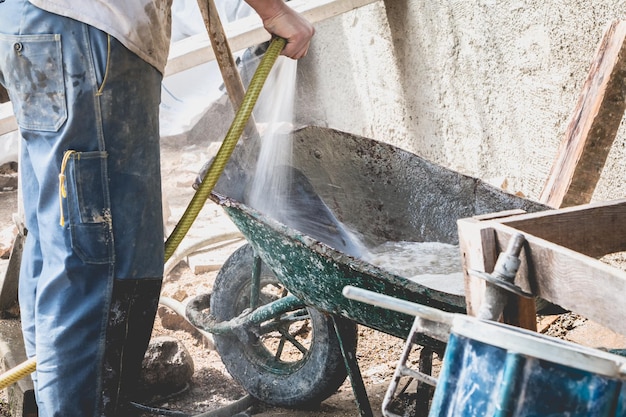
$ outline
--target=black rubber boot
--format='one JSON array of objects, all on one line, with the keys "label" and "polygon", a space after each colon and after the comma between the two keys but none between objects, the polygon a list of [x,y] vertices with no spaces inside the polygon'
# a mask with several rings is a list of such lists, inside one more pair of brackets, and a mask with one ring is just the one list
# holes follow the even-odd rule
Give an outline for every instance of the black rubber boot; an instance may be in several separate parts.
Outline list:
[{"label": "black rubber boot", "polygon": [[162,279],[149,279],[115,280],[113,288],[106,335],[102,383],[102,417],[130,417],[137,416],[141,413],[129,403],[135,399],[143,359],[149,343],[160,296]]}]

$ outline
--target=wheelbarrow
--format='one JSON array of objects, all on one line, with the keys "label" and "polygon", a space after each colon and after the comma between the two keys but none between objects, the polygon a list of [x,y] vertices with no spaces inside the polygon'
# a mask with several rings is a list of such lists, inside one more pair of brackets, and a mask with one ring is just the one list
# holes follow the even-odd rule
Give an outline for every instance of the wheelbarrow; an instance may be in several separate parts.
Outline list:
[{"label": "wheelbarrow", "polygon": [[[236,151],[210,197],[222,207],[247,240],[246,244],[231,255],[220,269],[211,294],[198,296],[188,303],[186,315],[195,326],[214,335],[216,347],[228,371],[251,396],[271,405],[297,408],[315,405],[332,395],[349,374],[361,416],[372,414],[355,355],[357,343],[356,323],[404,339],[410,334],[414,319],[411,315],[346,299],[342,294],[343,287],[350,285],[427,306],[448,313],[465,313],[460,259],[457,275],[441,275],[440,279],[422,281],[418,277],[404,277],[360,258],[349,240],[355,234],[366,247],[375,247],[385,242],[438,242],[448,245],[458,245],[456,219],[515,208],[530,212],[548,209],[544,205],[500,190],[480,180],[442,167],[405,150],[371,139],[326,128],[308,126],[292,132],[293,168],[303,183],[297,186],[310,197],[305,205],[291,207],[293,212],[322,217],[327,228],[336,230],[335,239],[321,239],[314,230],[299,230],[289,224],[293,217],[281,219],[272,218],[246,204],[245,177]],[[414,341],[425,348],[421,355],[443,354],[446,342],[425,334],[417,334]]]}]

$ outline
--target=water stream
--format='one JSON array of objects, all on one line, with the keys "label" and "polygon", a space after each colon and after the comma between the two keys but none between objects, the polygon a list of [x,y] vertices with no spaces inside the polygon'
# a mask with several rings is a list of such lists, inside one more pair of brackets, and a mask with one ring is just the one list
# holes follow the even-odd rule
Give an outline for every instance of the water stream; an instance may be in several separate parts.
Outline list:
[{"label": "water stream", "polygon": [[293,112],[295,96],[297,61],[280,56],[277,60],[266,81],[255,108],[254,114],[261,137],[261,145],[256,167],[248,197],[250,206],[270,216],[281,217],[288,195],[288,189],[292,179],[290,169],[292,158],[291,132],[293,124]]},{"label": "water stream", "polygon": [[463,294],[463,277],[458,246],[435,242],[389,242],[374,248],[368,248],[346,227],[337,218],[317,194],[306,176],[292,165],[292,142],[291,133],[294,122],[293,113],[295,99],[297,62],[281,56],[276,62],[264,86],[255,109],[255,117],[261,136],[261,143],[256,168],[248,193],[246,204],[265,214],[342,252],[364,260],[394,274],[417,281],[423,285],[453,294]]}]

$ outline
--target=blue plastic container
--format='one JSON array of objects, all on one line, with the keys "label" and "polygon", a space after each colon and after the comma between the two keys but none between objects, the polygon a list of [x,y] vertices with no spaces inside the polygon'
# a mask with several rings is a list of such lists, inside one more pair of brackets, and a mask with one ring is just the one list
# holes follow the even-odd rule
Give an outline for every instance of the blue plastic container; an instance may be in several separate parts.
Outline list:
[{"label": "blue plastic container", "polygon": [[507,325],[459,316],[454,319],[430,411],[429,417],[546,417],[550,416],[571,417],[621,417],[626,415],[626,382],[626,358]]}]

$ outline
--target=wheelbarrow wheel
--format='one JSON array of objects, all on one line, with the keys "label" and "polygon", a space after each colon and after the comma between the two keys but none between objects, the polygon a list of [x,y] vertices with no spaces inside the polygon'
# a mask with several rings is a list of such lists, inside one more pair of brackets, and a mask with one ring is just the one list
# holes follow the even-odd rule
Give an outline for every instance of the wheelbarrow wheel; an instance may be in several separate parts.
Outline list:
[{"label": "wheelbarrow wheel", "polygon": [[[263,402],[274,406],[296,408],[309,408],[317,405],[335,392],[347,377],[340,345],[331,317],[313,308],[306,308],[276,317],[260,326],[238,330],[231,333],[214,335],[215,346],[228,372],[252,396]],[[242,311],[250,307],[250,293],[254,261],[253,249],[246,244],[233,253],[225,262],[219,272],[215,282],[210,305],[211,314],[219,321],[228,320],[240,315]],[[263,265],[261,271],[260,294],[259,306],[285,296],[287,292],[270,269]],[[337,322],[345,345],[355,348],[357,341],[357,326],[350,320],[339,318]]]}]

